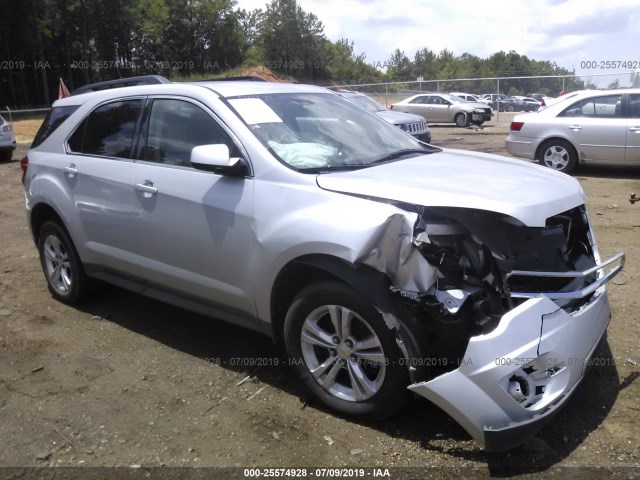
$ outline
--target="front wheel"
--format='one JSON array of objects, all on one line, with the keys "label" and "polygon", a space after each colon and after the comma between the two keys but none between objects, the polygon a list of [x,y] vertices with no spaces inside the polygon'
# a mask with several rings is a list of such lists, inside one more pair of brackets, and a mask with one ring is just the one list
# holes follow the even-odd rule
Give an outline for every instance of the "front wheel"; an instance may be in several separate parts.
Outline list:
[{"label": "front wheel", "polygon": [[544,165],[554,170],[562,172],[567,174],[573,171],[577,165],[577,155],[572,145],[567,141],[560,139],[552,139],[543,144],[539,151],[538,160]]},{"label": "front wheel", "polygon": [[515,108],[513,105],[507,105],[506,110],[508,112],[514,112]]},{"label": "front wheel", "polygon": [[64,303],[71,304],[79,302],[84,296],[88,287],[88,280],[76,250],[66,230],[56,222],[48,221],[40,228],[38,247],[41,265],[47,281],[49,290],[54,298]]},{"label": "front wheel", "polygon": [[454,119],[457,126],[460,127],[467,127],[469,123],[469,116],[465,113],[461,112],[457,114],[456,114]]},{"label": "front wheel", "polygon": [[340,283],[328,282],[312,285],[302,290],[293,301],[285,319],[284,331],[286,349],[302,380],[315,396],[327,405],[342,413],[372,420],[389,416],[402,408],[409,396],[407,388],[409,381],[404,359],[396,342],[394,331],[389,329],[378,312],[352,289]]}]

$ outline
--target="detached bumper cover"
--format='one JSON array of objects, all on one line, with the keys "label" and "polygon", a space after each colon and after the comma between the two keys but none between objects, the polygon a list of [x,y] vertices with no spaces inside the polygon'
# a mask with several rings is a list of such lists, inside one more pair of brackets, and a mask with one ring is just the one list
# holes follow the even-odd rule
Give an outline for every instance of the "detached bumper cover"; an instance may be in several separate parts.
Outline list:
[{"label": "detached bumper cover", "polygon": [[[432,380],[411,385],[409,389],[433,402],[448,413],[475,439],[484,443],[488,451],[506,450],[516,446],[545,426],[571,395],[585,373],[585,368],[604,334],[611,316],[604,284],[619,272],[617,268],[615,272],[601,276],[594,294],[588,303],[575,312],[568,313],[542,294],[526,301],[504,315],[496,329],[488,334],[471,338],[461,365],[456,369]],[[613,259],[603,263],[609,265]]]}]

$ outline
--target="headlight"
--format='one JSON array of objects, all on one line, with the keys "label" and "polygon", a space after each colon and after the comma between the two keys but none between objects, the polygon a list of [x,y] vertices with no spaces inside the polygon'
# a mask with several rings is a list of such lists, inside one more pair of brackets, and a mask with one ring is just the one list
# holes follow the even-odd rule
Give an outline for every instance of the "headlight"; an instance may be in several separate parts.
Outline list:
[{"label": "headlight", "polygon": [[473,111],[476,113],[484,113],[484,110],[480,108],[478,108]]}]

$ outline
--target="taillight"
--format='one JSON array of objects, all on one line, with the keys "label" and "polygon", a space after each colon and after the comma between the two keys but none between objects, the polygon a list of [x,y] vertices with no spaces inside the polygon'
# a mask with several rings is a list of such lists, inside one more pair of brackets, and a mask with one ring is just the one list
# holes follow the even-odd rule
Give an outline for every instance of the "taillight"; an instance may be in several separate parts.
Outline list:
[{"label": "taillight", "polygon": [[524,122],[517,122],[513,121],[515,122],[511,122],[510,129],[512,131],[520,131],[524,125]]},{"label": "taillight", "polygon": [[23,159],[22,159],[20,163],[22,172],[22,180],[21,178],[23,185],[25,182],[25,178],[27,170],[28,164],[28,156],[25,155]]},{"label": "taillight", "polygon": [[543,107],[546,107],[546,103],[545,103],[544,99],[541,100],[541,105],[539,106]]}]

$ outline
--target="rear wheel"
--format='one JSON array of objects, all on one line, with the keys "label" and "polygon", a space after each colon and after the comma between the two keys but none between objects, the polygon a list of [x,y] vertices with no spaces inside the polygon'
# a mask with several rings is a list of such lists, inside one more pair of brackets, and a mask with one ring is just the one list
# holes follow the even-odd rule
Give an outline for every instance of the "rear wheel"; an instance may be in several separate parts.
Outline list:
[{"label": "rear wheel", "polygon": [[88,280],[76,250],[66,230],[58,222],[48,221],[41,227],[39,236],[38,247],[41,265],[47,281],[49,290],[54,298],[64,303],[71,304],[79,302],[85,295],[88,288]]},{"label": "rear wheel", "polygon": [[507,105],[506,107],[506,111],[509,112],[514,112],[515,108],[513,105]]},{"label": "rear wheel", "polygon": [[538,159],[542,164],[554,170],[566,173],[571,173],[577,165],[577,155],[572,145],[567,141],[560,139],[553,139],[545,142],[539,150]]},{"label": "rear wheel", "polygon": [[315,396],[327,405],[343,413],[371,420],[386,417],[398,411],[410,396],[407,387],[409,380],[403,357],[396,342],[394,331],[390,330],[378,312],[352,289],[340,283],[328,282],[313,285],[302,290],[292,303],[285,320],[285,340],[286,348],[302,380]]},{"label": "rear wheel", "polygon": [[2,151],[4,152],[0,152],[0,161],[5,162],[9,162],[12,160],[13,152],[11,151]]},{"label": "rear wheel", "polygon": [[462,112],[456,114],[454,119],[457,126],[460,127],[467,127],[469,123],[469,117],[466,113]]}]

